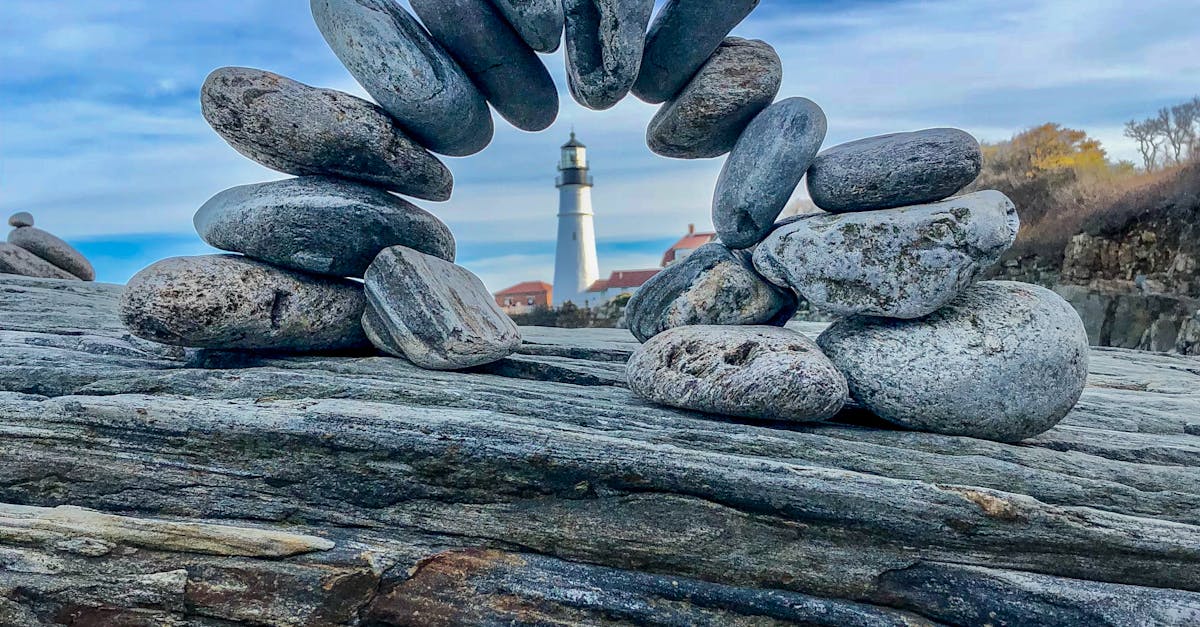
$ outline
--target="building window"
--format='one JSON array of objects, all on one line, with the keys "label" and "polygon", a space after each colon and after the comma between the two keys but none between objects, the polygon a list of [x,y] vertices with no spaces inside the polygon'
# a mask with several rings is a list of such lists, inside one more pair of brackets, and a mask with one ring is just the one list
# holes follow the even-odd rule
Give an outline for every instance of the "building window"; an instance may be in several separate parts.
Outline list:
[{"label": "building window", "polygon": [[532,306],[535,304],[535,298],[531,296],[527,298],[527,305]]},{"label": "building window", "polygon": [[514,302],[514,298],[506,298],[505,301],[505,306],[509,307],[513,306]]}]

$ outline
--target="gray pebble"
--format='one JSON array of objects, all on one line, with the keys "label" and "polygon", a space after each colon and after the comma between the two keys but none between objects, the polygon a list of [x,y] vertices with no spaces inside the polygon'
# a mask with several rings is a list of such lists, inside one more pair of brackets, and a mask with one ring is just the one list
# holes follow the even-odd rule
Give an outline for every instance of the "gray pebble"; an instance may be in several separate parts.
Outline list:
[{"label": "gray pebble", "polygon": [[0,274],[9,274],[37,278],[72,280],[76,281],[80,279],[32,253],[16,245],[0,242]]},{"label": "gray pebble", "polygon": [[767,326],[683,326],[661,333],[635,350],[626,367],[629,387],[640,396],[661,404],[708,413],[767,420],[804,421],[824,421],[840,412],[848,396],[847,382],[833,364],[811,340],[795,331]]},{"label": "gray pebble", "polygon": [[34,227],[34,217],[28,212],[19,212],[14,214],[9,218],[8,223],[10,226],[17,227]]},{"label": "gray pebble", "polygon": [[731,251],[720,243],[710,243],[701,247],[682,260],[667,267],[644,284],[628,302],[625,312],[627,327],[642,342],[671,328],[688,325],[784,325],[796,311],[797,303],[794,294],[771,285],[756,274],[746,251]]},{"label": "gray pebble", "polygon": [[827,120],[819,106],[805,98],[790,98],[775,103],[764,110],[745,128],[728,158],[718,180],[713,203],[713,221],[721,241],[732,248],[748,248],[758,243],[769,233],[820,149],[827,130]]},{"label": "gray pebble", "polygon": [[930,204],[865,213],[807,215],[782,225],[754,250],[754,266],[763,277],[778,285],[790,287],[816,307],[836,316],[860,314],[898,318],[914,318],[926,315],[944,306],[975,281],[982,270],[994,264],[1015,240],[1019,224],[1016,210],[1009,198],[996,191],[984,191]]},{"label": "gray pebble", "polygon": [[293,352],[333,351],[370,346],[360,324],[366,301],[361,284],[348,280],[314,277],[235,255],[166,258],[144,269],[130,280],[120,300],[120,317],[127,328],[138,337],[169,345],[226,350],[275,350]]},{"label": "gray pebble", "polygon": [[337,179],[321,177],[305,177],[231,188],[214,196],[194,216],[194,225],[203,240],[216,248],[231,251],[287,268],[336,277],[361,277],[379,252],[391,246],[403,245],[452,261],[455,255],[455,243],[449,228],[433,215],[396,196],[379,189]]},{"label": "gray pebble", "polygon": [[882,418],[910,429],[1012,442],[1033,437],[1055,426],[1077,402],[1085,385],[1088,368],[1089,343],[1080,317],[1064,299],[1042,287],[1014,282],[980,282],[934,314],[913,321],[858,317],[837,321],[817,341],[847,378],[853,398]]},{"label": "gray pebble", "polygon": [[536,54],[521,38],[488,0],[410,0],[410,4],[434,38],[449,52],[499,114],[517,128],[531,132],[544,130],[552,124],[558,115],[559,101],[558,91],[549,73]]},{"label": "gray pebble", "polygon": [[656,17],[648,34],[639,76],[633,88],[634,94],[645,102],[656,104],[669,100],[682,90],[731,30],[750,14],[758,4],[760,0],[725,0],[710,2],[698,2],[694,0],[668,0]]},{"label": "gray pebble", "polygon": [[530,47],[539,52],[548,53],[556,51],[561,43],[565,19],[561,0],[492,0],[493,4],[502,12],[508,21]]},{"label": "gray pebble", "polygon": [[313,17],[329,46],[351,73],[380,106],[399,122],[406,132],[428,149],[451,156],[466,156],[483,150],[491,141],[494,129],[487,102],[462,70],[411,15],[392,0],[310,0]]},{"label": "gray pebble", "polygon": [[717,157],[731,151],[748,123],[774,100],[782,81],[782,64],[774,49],[763,41],[727,38],[685,88],[673,99],[662,106],[647,128],[647,143],[652,151],[666,157],[695,159]]},{"label": "gray pebble", "polygon": [[452,175],[443,163],[407,136],[383,109],[369,102],[339,91],[315,88],[266,71],[248,68],[226,67],[214,71],[206,80],[201,92],[202,113],[214,130],[240,153],[272,169],[295,175],[328,175],[373,184],[401,194],[437,201],[449,200],[453,184]]},{"label": "gray pebble", "polygon": [[8,243],[25,249],[48,262],[84,281],[94,281],[95,271],[91,263],[77,250],[66,242],[52,234],[32,226],[16,228],[8,236]]},{"label": "gray pebble", "polygon": [[480,279],[464,268],[443,260],[398,246],[384,250],[367,271],[365,282],[372,315],[364,316],[364,324],[373,343],[387,353],[407,359],[422,368],[437,370],[455,370],[491,363],[514,353],[521,343],[520,333],[515,323],[501,311]]},{"label": "gray pebble", "polygon": [[832,212],[844,212],[877,210],[931,202],[947,198],[960,191],[976,179],[982,167],[981,149],[976,139],[964,131],[948,128],[937,128],[908,133],[900,133],[864,139],[833,147],[819,154],[808,173],[807,186],[813,201],[819,208]]},{"label": "gray pebble", "polygon": [[646,37],[646,28],[653,10],[654,0],[563,0],[565,16],[566,64],[570,91],[577,102],[596,111],[613,107],[626,96],[638,76]]}]

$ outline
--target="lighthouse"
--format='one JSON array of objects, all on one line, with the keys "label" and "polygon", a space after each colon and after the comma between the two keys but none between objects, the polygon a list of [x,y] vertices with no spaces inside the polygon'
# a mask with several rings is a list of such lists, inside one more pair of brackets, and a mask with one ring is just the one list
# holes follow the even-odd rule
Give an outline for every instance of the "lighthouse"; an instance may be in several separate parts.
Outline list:
[{"label": "lighthouse", "polygon": [[600,278],[595,240],[594,219],[591,197],[593,182],[588,169],[585,145],[578,141],[573,130],[569,141],[562,146],[556,185],[560,193],[560,203],[558,215],[558,232],[553,293],[553,303],[556,308],[569,300],[582,308],[588,299],[588,289]]}]

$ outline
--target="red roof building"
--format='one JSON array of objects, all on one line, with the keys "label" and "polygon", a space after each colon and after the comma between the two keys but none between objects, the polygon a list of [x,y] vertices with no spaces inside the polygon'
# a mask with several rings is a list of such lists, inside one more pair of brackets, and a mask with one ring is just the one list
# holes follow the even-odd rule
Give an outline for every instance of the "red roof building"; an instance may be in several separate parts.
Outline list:
[{"label": "red roof building", "polygon": [[541,281],[530,281],[518,284],[496,293],[495,298],[496,302],[505,313],[512,314],[527,313],[540,307],[550,307],[552,302],[553,288],[551,284]]},{"label": "red roof building", "polygon": [[615,295],[623,292],[637,290],[660,271],[659,269],[647,269],[645,270],[626,270],[613,272],[608,279],[602,279],[595,282],[589,289],[589,293],[602,293],[612,290]]},{"label": "red roof building", "polygon": [[669,249],[665,253],[661,264],[664,268],[675,262],[683,259],[692,252],[705,244],[715,241],[718,235],[714,232],[696,232],[694,224],[689,224],[688,233]]}]

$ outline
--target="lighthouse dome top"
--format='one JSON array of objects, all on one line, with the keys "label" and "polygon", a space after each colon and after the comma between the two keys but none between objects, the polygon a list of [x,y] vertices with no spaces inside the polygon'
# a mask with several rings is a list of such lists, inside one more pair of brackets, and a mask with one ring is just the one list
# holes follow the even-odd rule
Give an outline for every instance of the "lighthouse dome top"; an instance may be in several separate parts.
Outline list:
[{"label": "lighthouse dome top", "polygon": [[563,149],[570,148],[586,148],[586,145],[579,141],[576,137],[576,133],[572,130],[570,134],[570,138],[568,142],[562,146]]}]

